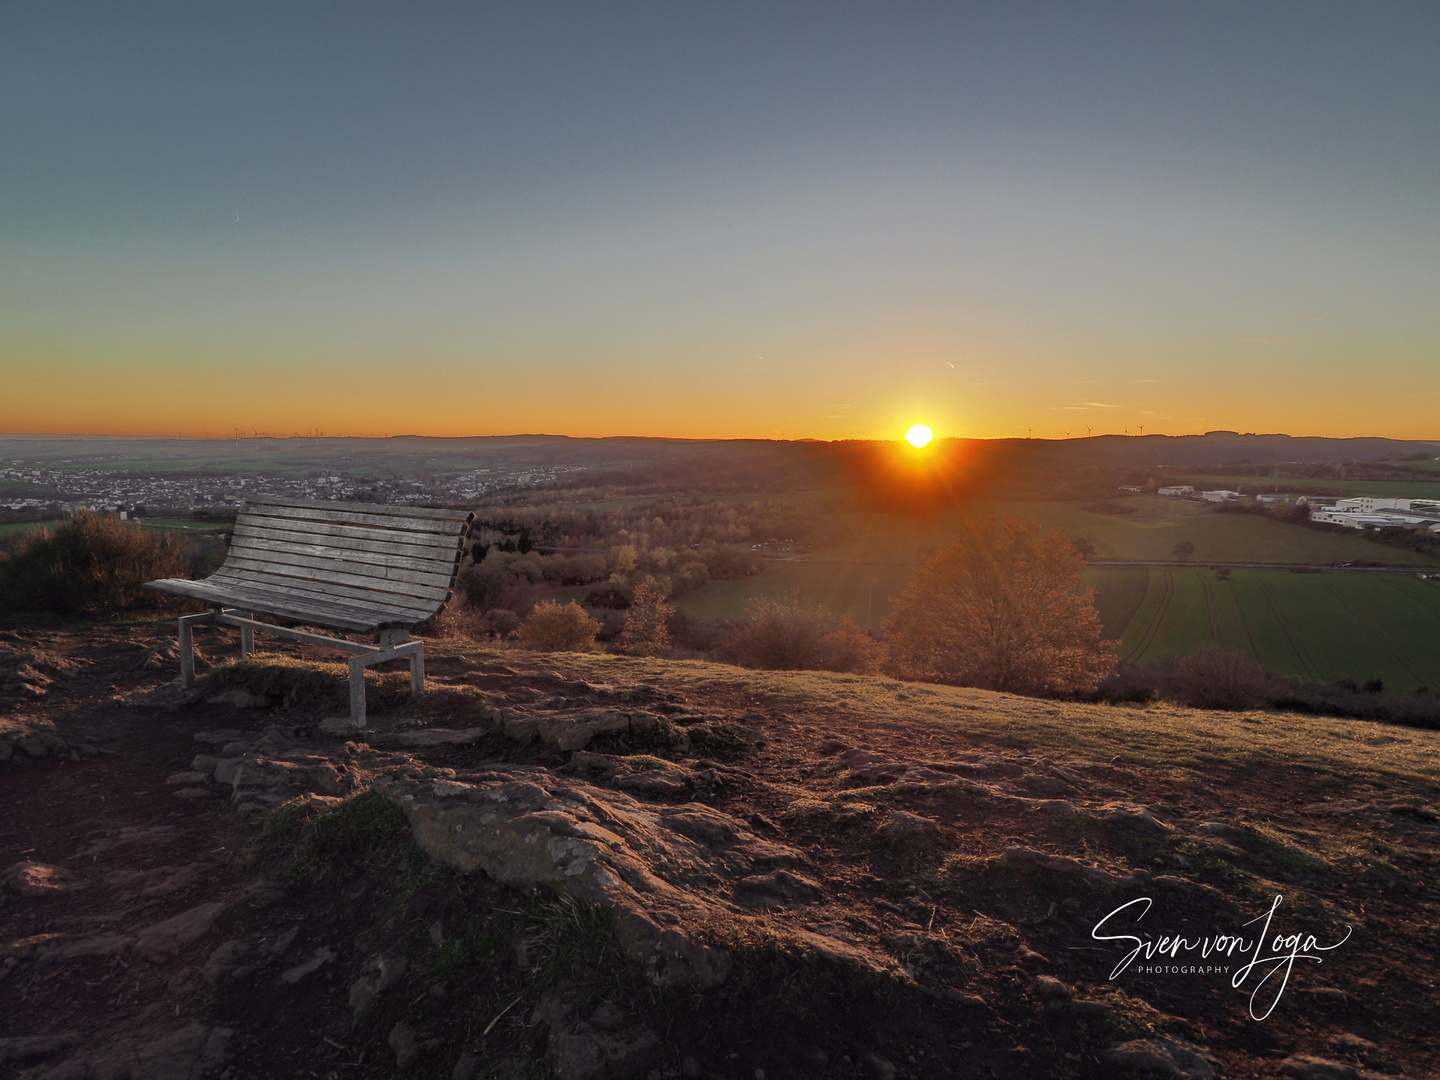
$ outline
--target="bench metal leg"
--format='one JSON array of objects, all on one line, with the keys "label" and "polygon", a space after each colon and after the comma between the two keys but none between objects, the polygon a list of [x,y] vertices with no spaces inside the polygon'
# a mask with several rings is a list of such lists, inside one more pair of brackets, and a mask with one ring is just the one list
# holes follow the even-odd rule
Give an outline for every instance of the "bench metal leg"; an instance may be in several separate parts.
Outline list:
[{"label": "bench metal leg", "polygon": [[417,693],[423,689],[425,674],[423,643],[417,643],[419,646],[410,657],[411,691]]},{"label": "bench metal leg", "polygon": [[[240,628],[240,650],[242,658],[248,656],[254,652],[254,632],[252,627],[243,625]],[[253,612],[236,610],[229,613],[242,618],[253,619]]]},{"label": "bench metal leg", "polygon": [[178,631],[179,657],[181,673],[181,686],[187,690],[195,685],[193,648],[193,626],[198,623],[209,623],[215,620],[217,614],[213,611],[203,613],[181,616],[178,620]]}]

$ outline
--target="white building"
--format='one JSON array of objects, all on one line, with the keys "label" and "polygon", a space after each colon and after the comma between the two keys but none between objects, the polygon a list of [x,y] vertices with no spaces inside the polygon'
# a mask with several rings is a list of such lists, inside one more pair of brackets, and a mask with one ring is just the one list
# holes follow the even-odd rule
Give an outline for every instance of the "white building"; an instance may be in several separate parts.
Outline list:
[{"label": "white building", "polygon": [[1157,494],[1164,496],[1175,497],[1179,497],[1193,495],[1196,489],[1190,485],[1177,485],[1179,486],[1162,487],[1158,489]]},{"label": "white building", "polygon": [[1238,499],[1242,496],[1238,492],[1225,490],[1200,491],[1200,496],[1203,500],[1213,502],[1220,502],[1233,501]]}]

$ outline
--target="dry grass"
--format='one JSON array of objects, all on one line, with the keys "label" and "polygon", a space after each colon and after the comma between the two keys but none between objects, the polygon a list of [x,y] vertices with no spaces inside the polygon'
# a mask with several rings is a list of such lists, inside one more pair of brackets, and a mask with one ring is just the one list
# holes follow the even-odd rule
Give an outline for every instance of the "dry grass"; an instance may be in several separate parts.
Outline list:
[{"label": "dry grass", "polygon": [[[554,653],[539,662],[567,677],[620,682],[646,682],[681,693],[702,708],[707,698],[748,699],[761,710],[823,712],[835,733],[843,734],[845,717],[876,725],[963,735],[1045,755],[1064,763],[1123,763],[1170,773],[1176,780],[1212,781],[1215,768],[1295,767],[1440,791],[1440,733],[1363,721],[1259,711],[1223,713],[1161,703],[1142,706],[1057,702],[972,689],[903,682],[883,677],[813,672],[754,671],[701,661]],[[468,643],[434,642],[434,655],[468,655],[477,651]],[[496,654],[515,664],[518,653]]]}]

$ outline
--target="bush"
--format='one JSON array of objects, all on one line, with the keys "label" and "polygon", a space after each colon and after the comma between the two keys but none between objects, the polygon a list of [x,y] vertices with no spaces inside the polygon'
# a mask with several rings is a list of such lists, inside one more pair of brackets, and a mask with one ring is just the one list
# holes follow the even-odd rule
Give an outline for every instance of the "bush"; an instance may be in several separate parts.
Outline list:
[{"label": "bush", "polygon": [[670,646],[669,621],[675,609],[664,602],[664,593],[649,582],[641,582],[635,586],[630,607],[625,611],[623,628],[614,643],[615,650],[623,654],[641,656],[654,656],[666,652]]},{"label": "bush", "polygon": [[146,582],[162,578],[189,577],[190,562],[181,544],[167,534],[156,533],[112,516],[81,510],[55,529],[41,528],[25,534],[0,557],[0,609],[12,611],[44,611],[70,615],[95,615],[175,608],[175,600],[143,587]]},{"label": "bush", "polygon": [[883,648],[857,627],[851,616],[838,617],[820,605],[792,594],[782,599],[763,598],[752,601],[747,608],[748,621],[739,626],[723,646],[725,653],[744,666],[776,670],[826,670],[862,673],[879,671],[883,658]]},{"label": "bush", "polygon": [[518,629],[518,643],[522,648],[540,652],[570,651],[581,652],[593,650],[600,624],[574,602],[562,605],[552,600],[545,600],[536,605]]},{"label": "bush", "polygon": [[1251,655],[1238,650],[1207,645],[1194,654],[1180,659],[1169,681],[1166,695],[1180,703],[1198,708],[1240,711],[1265,707],[1278,695],[1278,685],[1276,677],[1265,671]]}]

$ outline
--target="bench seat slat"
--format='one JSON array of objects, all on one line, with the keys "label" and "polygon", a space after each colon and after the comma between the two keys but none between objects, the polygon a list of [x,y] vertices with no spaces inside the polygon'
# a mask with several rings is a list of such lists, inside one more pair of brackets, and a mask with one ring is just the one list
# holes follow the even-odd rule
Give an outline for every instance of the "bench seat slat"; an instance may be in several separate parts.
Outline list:
[{"label": "bench seat slat", "polygon": [[426,533],[418,533],[345,524],[270,517],[246,512],[240,514],[236,525],[316,538],[341,539],[352,542],[381,544],[386,549],[423,555],[431,551],[451,551],[463,545],[463,536]]},{"label": "bench seat slat", "polygon": [[398,518],[411,518],[456,524],[468,522],[472,516],[471,512],[459,509],[446,509],[390,504],[372,504],[356,502],[310,500],[277,496],[265,496],[247,500],[247,506],[277,506],[324,511],[327,517],[334,513],[347,511]]},{"label": "bench seat slat", "polygon": [[293,595],[362,608],[378,608],[389,611],[404,611],[413,614],[416,622],[428,620],[444,605],[442,601],[383,592],[297,578],[282,578],[267,574],[256,574],[244,568],[222,569],[205,580],[228,587],[264,588],[278,595]]},{"label": "bench seat slat", "polygon": [[411,545],[336,537],[268,528],[242,521],[236,524],[232,538],[259,542],[278,550],[343,560],[422,569],[437,569],[448,574],[452,565],[458,562],[463,554],[462,546],[452,543],[448,548],[430,547],[422,548]]},{"label": "bench seat slat", "polygon": [[[216,582],[213,576],[201,582],[182,583],[200,587],[216,594],[244,596],[254,600],[264,600],[266,604],[288,603],[291,608],[317,615],[334,615],[369,621],[403,619],[413,625],[428,618],[428,614],[405,604],[383,604],[328,594],[294,590],[288,588],[278,589],[269,583],[238,578],[229,578]],[[254,609],[262,613],[271,611],[271,607],[262,604]]]},{"label": "bench seat slat", "polygon": [[320,590],[338,590],[338,594],[350,594],[356,599],[373,599],[383,603],[388,596],[412,602],[427,602],[439,606],[449,599],[449,589],[401,582],[387,583],[375,578],[354,577],[299,567],[286,568],[281,565],[232,555],[217,574],[238,574],[248,579],[270,582],[276,587],[307,587]]},{"label": "bench seat slat", "polygon": [[[397,566],[320,557],[277,550],[272,544],[242,540],[235,543],[227,560],[244,558],[251,561],[274,564],[278,568],[276,572],[296,576],[312,576],[301,571],[316,571],[322,576],[335,576],[337,580],[359,583],[364,582],[370,587],[382,588],[391,591],[409,591],[402,587],[410,585],[436,587],[447,591],[454,577],[450,567],[421,569]],[[367,584],[371,579],[375,582],[373,586]]]},{"label": "bench seat slat", "polygon": [[241,589],[247,592],[263,592],[272,598],[289,599],[305,608],[335,605],[350,611],[368,612],[379,611],[391,615],[403,615],[410,626],[416,625],[429,620],[439,609],[439,605],[418,606],[417,600],[407,600],[401,596],[388,596],[382,599],[359,598],[325,589],[302,588],[292,585],[276,586],[274,580],[255,579],[241,575],[232,575],[216,581],[214,577],[206,577],[206,583],[213,583],[217,589]]},{"label": "bench seat slat", "polygon": [[172,579],[163,579],[150,583],[151,587],[169,594],[197,600],[212,606],[224,606],[256,611],[310,625],[370,634],[389,627],[414,625],[414,619],[403,613],[348,609],[273,593],[268,590],[211,585],[208,580],[200,582]]},{"label": "bench seat slat", "polygon": [[454,536],[459,526],[453,521],[418,518],[406,518],[350,510],[329,512],[289,506],[266,505],[256,507],[256,513],[270,519],[299,521],[316,520],[326,523],[337,523],[368,526],[373,528],[401,533]]}]

